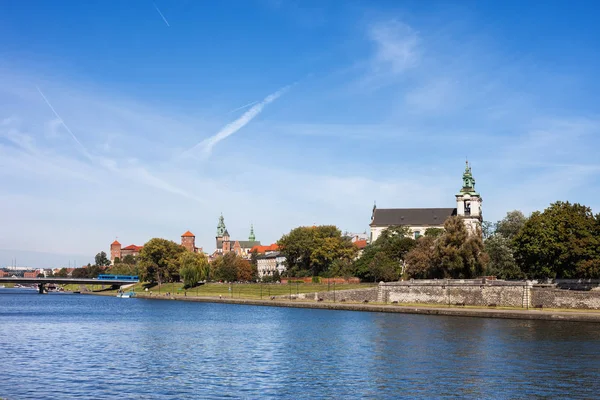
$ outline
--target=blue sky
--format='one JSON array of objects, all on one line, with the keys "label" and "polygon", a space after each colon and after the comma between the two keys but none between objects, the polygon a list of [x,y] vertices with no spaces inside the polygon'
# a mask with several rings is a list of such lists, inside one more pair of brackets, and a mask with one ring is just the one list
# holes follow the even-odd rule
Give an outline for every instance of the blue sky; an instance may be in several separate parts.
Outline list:
[{"label": "blue sky", "polygon": [[583,203],[600,213],[599,110],[600,33],[595,20],[600,6],[593,2],[314,1],[106,1],[28,1],[0,2],[0,210],[0,266],[16,262],[37,267],[89,262],[117,236],[123,245],[140,244],[155,236],[176,240],[188,229],[197,235],[197,244],[212,252],[218,217],[222,211],[231,236],[246,240],[252,222],[258,239],[267,245],[298,225],[335,224],[344,231],[366,231],[374,199],[380,207],[450,207],[460,186],[465,157],[469,157],[483,202],[484,219],[495,221],[514,208],[529,213],[560,199]]}]

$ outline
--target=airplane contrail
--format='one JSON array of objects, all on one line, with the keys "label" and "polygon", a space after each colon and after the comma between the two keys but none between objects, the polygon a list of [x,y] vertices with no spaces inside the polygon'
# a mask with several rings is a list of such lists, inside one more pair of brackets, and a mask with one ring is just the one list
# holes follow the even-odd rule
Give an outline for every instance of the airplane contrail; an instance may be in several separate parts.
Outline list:
[{"label": "airplane contrail", "polygon": [[84,153],[88,158],[92,158],[91,157],[84,145],[79,141],[75,135],[71,130],[66,124],[62,118],[56,111],[44,94],[38,86],[36,86],[36,88],[46,103],[52,111],[56,117],[60,120],[60,122],[69,133],[75,142],[80,146]]},{"label": "airplane contrail", "polygon": [[238,111],[242,109],[246,108],[255,104],[259,102],[258,101],[254,101],[252,102],[247,104],[243,106],[237,108],[228,112],[227,114],[230,114],[236,111]]},{"label": "airplane contrail", "polygon": [[169,28],[170,26],[170,24],[169,23],[158,7],[154,2],[153,4],[156,10],[162,18],[165,23]]},{"label": "airplane contrail", "polygon": [[214,135],[202,141],[181,154],[185,155],[201,146],[205,155],[210,155],[212,149],[215,145],[229,136],[235,133],[249,123],[253,119],[262,112],[265,106],[274,101],[282,95],[294,85],[288,85],[269,95],[259,103],[253,106],[240,117],[227,125]]}]

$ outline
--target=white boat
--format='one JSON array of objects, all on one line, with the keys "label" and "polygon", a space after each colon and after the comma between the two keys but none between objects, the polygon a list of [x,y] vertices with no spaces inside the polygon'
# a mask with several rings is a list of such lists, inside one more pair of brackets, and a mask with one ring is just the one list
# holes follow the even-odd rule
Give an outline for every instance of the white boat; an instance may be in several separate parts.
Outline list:
[{"label": "white boat", "polygon": [[118,292],[117,297],[122,298],[128,298],[135,297],[135,292],[130,292],[126,293],[119,293]]},{"label": "white boat", "polygon": [[5,285],[0,285],[0,289],[5,288]]}]

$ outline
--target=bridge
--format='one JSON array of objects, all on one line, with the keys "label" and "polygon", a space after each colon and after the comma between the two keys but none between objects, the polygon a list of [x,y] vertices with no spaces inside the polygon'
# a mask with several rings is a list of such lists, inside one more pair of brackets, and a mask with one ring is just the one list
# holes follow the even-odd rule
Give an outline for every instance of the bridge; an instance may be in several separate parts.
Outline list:
[{"label": "bridge", "polygon": [[37,284],[39,293],[41,294],[45,293],[45,285],[53,283],[54,284],[67,284],[100,285],[104,285],[116,287],[123,285],[138,283],[138,280],[112,279],[103,279],[103,280],[87,278],[30,278],[8,277],[0,277],[0,283],[29,284]]}]

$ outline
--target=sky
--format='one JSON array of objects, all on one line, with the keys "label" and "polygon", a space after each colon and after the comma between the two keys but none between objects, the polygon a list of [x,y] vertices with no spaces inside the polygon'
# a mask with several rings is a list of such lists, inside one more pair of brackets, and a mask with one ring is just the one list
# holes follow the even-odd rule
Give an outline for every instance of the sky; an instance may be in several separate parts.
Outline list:
[{"label": "sky", "polygon": [[6,0],[0,4],[0,265],[51,267],[85,264],[117,238],[124,245],[141,245],[154,236],[179,242],[181,234],[190,229],[205,252],[214,251],[217,221],[221,212],[232,238],[246,241],[252,223],[258,240],[268,245],[299,225],[333,224],[348,232],[367,232],[374,201],[381,208],[454,207],[467,157],[482,197],[484,220],[497,221],[514,208],[529,214],[559,200],[583,203],[600,213],[600,114],[599,110],[600,30],[596,20],[600,7],[595,1],[324,1],[217,1]]}]

